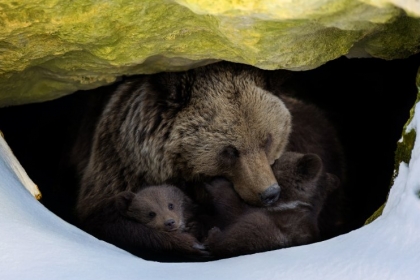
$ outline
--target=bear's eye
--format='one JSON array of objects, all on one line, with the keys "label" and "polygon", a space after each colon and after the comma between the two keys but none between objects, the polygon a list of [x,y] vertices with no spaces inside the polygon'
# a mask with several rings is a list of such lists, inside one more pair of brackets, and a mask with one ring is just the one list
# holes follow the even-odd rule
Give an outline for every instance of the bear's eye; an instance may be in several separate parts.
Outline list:
[{"label": "bear's eye", "polygon": [[221,155],[228,158],[238,158],[239,156],[239,152],[234,146],[228,145],[230,146],[227,146],[222,150]]},{"label": "bear's eye", "polygon": [[149,212],[148,215],[150,218],[154,218],[156,215],[156,213],[154,212]]},{"label": "bear's eye", "polygon": [[171,203],[168,204],[168,209],[171,210],[175,209],[174,208],[174,205]]},{"label": "bear's eye", "polygon": [[239,152],[234,146],[230,145],[225,147],[224,147],[222,151],[220,152],[221,160],[221,164],[225,166],[232,166],[236,161],[239,158],[240,154]]}]

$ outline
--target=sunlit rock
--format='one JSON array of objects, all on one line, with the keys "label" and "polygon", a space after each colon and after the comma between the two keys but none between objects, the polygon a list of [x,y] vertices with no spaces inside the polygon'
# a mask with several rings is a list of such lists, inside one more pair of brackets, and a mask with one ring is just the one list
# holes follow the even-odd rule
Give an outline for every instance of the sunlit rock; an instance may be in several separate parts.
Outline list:
[{"label": "sunlit rock", "polygon": [[390,59],[406,57],[419,51],[420,39],[420,9],[416,1],[389,0],[361,0],[357,1],[337,0],[262,1],[156,0],[135,1],[121,0],[105,1],[99,0],[87,1],[28,0],[24,1],[3,1],[0,7],[0,106],[35,102],[52,99],[82,89],[89,89],[113,82],[120,76],[169,70],[183,70],[219,60],[226,60],[254,65],[264,69],[282,69],[300,70],[311,69],[340,56],[347,55],[351,57],[368,56]]}]

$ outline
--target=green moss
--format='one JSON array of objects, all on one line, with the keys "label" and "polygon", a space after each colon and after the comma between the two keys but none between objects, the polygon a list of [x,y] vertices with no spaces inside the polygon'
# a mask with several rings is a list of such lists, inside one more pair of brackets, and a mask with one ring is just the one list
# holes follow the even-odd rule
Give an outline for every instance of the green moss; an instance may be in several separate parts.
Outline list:
[{"label": "green moss", "polygon": [[385,204],[382,205],[382,206],[373,213],[371,217],[370,217],[366,220],[365,225],[370,223],[380,216],[381,216],[383,210],[385,206]]},{"label": "green moss", "polygon": [[184,70],[219,60],[225,60],[253,65],[265,69],[280,69],[301,70],[312,69],[340,56],[345,55],[356,45],[363,52],[367,51],[375,57],[394,58],[410,55],[418,51],[420,19],[406,17],[399,8],[391,5],[369,5],[366,1],[340,0],[311,1],[305,8],[289,0],[279,0],[275,4],[266,1],[208,0],[148,0],[140,1],[118,0],[75,0],[71,1],[43,0],[22,1],[4,0],[0,5],[0,106],[4,106],[48,100],[82,89],[89,89],[110,83],[120,76],[137,74]]},{"label": "green moss", "polygon": [[393,176],[392,179],[391,186],[394,182],[394,181],[398,174],[399,168],[400,163],[402,162],[409,163],[409,162],[411,158],[412,149],[413,149],[416,137],[416,131],[411,129],[408,133],[404,133],[403,136],[403,141],[397,143],[397,148],[395,154],[395,162],[394,167],[395,171]]},{"label": "green moss", "polygon": [[393,21],[384,25],[382,31],[373,34],[366,39],[366,51],[372,56],[389,60],[392,59],[404,58],[409,56],[414,53],[418,53],[420,50],[420,20],[416,18],[412,18],[402,14]]}]

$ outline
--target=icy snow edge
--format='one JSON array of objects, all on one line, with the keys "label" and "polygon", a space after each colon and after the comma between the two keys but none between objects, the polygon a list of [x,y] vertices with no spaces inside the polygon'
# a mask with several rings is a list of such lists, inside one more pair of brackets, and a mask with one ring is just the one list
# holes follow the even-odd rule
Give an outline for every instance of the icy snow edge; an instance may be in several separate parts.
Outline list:
[{"label": "icy snow edge", "polygon": [[[391,190],[382,216],[362,228],[326,241],[308,245],[203,263],[161,263],[142,260],[112,245],[97,239],[60,219],[38,202],[24,186],[4,153],[4,149],[0,149],[0,251],[0,279],[151,279],[226,279],[239,278],[243,280],[250,279],[309,279],[313,280],[340,279],[417,279],[420,274],[420,201],[418,195],[420,191],[420,143],[416,139],[410,162],[400,164],[399,173]],[[417,104],[414,116],[406,130],[414,129],[418,131],[420,123],[420,105]]]}]

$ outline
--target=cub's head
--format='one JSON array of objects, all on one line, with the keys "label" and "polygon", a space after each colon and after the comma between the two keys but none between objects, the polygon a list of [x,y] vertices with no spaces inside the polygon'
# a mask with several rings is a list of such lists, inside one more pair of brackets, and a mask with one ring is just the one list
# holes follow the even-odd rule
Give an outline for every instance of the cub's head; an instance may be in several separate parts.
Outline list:
[{"label": "cub's head", "polygon": [[117,207],[122,214],[139,222],[151,228],[166,231],[171,231],[182,230],[185,228],[184,213],[184,205],[189,199],[185,196],[181,190],[174,186],[170,185],[160,185],[147,187],[135,193],[128,191],[123,192],[117,195]]},{"label": "cub's head", "polygon": [[[278,199],[280,188],[271,168],[274,161],[280,157],[286,146],[291,130],[291,116],[284,104],[278,97],[266,90],[268,84],[261,70],[244,65],[228,63],[217,63],[180,73],[166,73],[156,77],[153,82],[166,87],[167,96],[172,96],[168,106],[178,106],[174,111],[172,126],[165,145],[167,160],[175,170],[173,176],[180,176],[183,180],[194,181],[206,177],[222,176],[232,182],[236,191],[247,203],[257,205],[270,205]],[[160,85],[159,92],[163,89]]]},{"label": "cub's head", "polygon": [[304,154],[292,152],[286,152],[277,160],[275,162],[272,167],[274,174],[282,188],[282,190],[278,204],[292,203],[302,203],[310,205],[319,212],[324,202],[329,194],[339,187],[340,181],[337,176],[324,171],[323,167],[323,163],[320,157],[315,154]]}]

